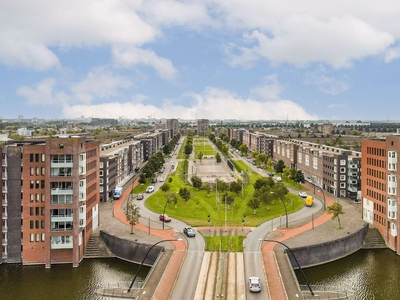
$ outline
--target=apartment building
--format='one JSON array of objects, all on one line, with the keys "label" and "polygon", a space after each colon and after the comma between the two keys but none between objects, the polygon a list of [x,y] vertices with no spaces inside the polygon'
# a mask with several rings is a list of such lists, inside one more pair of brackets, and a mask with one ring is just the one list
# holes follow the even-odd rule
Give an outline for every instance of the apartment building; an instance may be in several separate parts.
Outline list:
[{"label": "apartment building", "polygon": [[285,164],[287,166],[291,168],[296,168],[297,164],[298,155],[297,154],[298,148],[298,144],[292,141],[290,141],[282,140],[276,139],[273,145],[273,157],[275,161],[277,161],[282,160]]},{"label": "apartment building", "polygon": [[2,185],[2,217],[1,228],[2,244],[1,248],[2,256],[2,262],[12,263],[33,264],[44,264],[47,269],[53,264],[70,263],[74,266],[78,266],[83,257],[88,240],[94,229],[98,226],[99,218],[98,208],[99,200],[99,142],[88,140],[84,137],[75,136],[67,137],[49,138],[42,141],[14,144],[1,145]]},{"label": "apartment building", "polygon": [[400,135],[396,134],[381,140],[362,140],[362,176],[361,181],[362,209],[363,219],[372,224],[378,228],[387,245],[393,250],[400,254],[400,242],[398,238],[398,234],[399,220],[398,216],[399,206],[399,199],[398,184],[399,172],[398,159],[400,151]]},{"label": "apartment building", "polygon": [[116,187],[124,184],[132,178],[135,173],[139,171],[143,163],[143,146],[140,140],[133,139],[129,139],[116,141],[108,144],[101,144],[100,149],[100,202],[106,202],[113,196],[113,191]]},{"label": "apartment building", "polygon": [[171,137],[179,133],[179,123],[178,119],[167,119],[166,124],[166,128],[173,131],[172,132]]},{"label": "apartment building", "polygon": [[197,134],[200,135],[208,135],[209,131],[209,120],[207,119],[197,119]]}]

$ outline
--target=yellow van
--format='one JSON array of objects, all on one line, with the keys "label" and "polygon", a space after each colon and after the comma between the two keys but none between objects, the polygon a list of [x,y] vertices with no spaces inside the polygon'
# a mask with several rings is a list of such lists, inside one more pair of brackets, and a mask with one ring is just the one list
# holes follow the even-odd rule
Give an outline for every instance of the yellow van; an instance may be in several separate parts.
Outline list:
[{"label": "yellow van", "polygon": [[307,207],[311,207],[313,204],[313,197],[310,195],[309,195],[306,197],[305,204]]}]

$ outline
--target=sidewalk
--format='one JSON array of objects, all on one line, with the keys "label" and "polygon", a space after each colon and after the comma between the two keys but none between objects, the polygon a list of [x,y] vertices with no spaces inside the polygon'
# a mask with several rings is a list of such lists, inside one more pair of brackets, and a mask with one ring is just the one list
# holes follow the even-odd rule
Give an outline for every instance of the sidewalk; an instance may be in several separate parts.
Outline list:
[{"label": "sidewalk", "polygon": [[[323,213],[311,222],[306,223],[298,227],[286,229],[284,228],[278,228],[265,237],[265,239],[271,239],[276,241],[283,242],[289,247],[294,248],[314,244],[325,243],[323,242],[334,240],[349,234],[358,230],[366,223],[361,219],[358,204],[352,204],[346,200],[340,199],[325,193],[326,207],[338,200],[343,206],[345,213],[340,216],[341,222],[343,229],[337,230],[337,220],[332,220],[332,214]],[[280,255],[285,247],[278,243],[268,242],[262,248],[263,261],[266,268],[267,281],[271,297],[271,299],[297,299],[296,291],[299,292],[297,285],[297,281],[294,277],[293,270],[286,270],[279,268],[278,259],[281,265],[286,263],[284,257]],[[309,194],[312,194],[313,189],[309,187]]]}]

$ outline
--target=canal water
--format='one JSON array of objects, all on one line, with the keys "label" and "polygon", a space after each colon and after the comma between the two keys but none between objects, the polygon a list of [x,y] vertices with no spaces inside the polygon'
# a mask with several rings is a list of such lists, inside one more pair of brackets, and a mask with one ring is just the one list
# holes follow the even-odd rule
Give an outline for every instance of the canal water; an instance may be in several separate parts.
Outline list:
[{"label": "canal water", "polygon": [[[103,300],[107,298],[96,295],[96,290],[100,287],[104,287],[108,286],[115,287],[122,285],[129,286],[139,266],[116,258],[109,258],[105,259],[84,259],[76,269],[69,265],[61,265],[53,266],[49,269],[45,269],[43,265],[39,266],[23,266],[19,264],[4,264],[0,265],[0,300],[55,300]],[[143,267],[140,271],[137,282],[143,281],[149,271],[149,267]]]},{"label": "canal water", "polygon": [[[400,257],[392,251],[387,249],[378,249],[376,250],[360,250],[352,255],[337,261],[316,267],[308,268],[303,269],[307,279],[311,285],[317,285],[338,290],[346,291],[349,299],[360,300],[377,300],[400,299]],[[305,284],[305,281],[299,271],[295,271],[300,284]]]}]

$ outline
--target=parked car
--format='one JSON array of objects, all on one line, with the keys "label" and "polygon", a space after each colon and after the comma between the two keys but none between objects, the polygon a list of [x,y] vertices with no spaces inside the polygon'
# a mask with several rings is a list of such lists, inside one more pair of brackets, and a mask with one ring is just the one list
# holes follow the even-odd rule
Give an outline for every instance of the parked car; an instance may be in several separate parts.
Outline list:
[{"label": "parked car", "polygon": [[249,288],[250,292],[260,292],[261,290],[261,282],[259,277],[249,277]]},{"label": "parked car", "polygon": [[184,234],[188,237],[195,237],[195,233],[194,229],[193,229],[189,227],[190,228],[184,228],[183,230]]},{"label": "parked car", "polygon": [[139,200],[143,200],[144,198],[144,194],[138,194],[136,199]]},{"label": "parked car", "polygon": [[308,196],[306,192],[298,192],[298,195],[302,198],[306,198]]},{"label": "parked car", "polygon": [[151,180],[151,183],[156,183],[157,181],[157,177],[153,177]]},{"label": "parked car", "polygon": [[164,176],[160,176],[158,180],[161,182],[164,182]]},{"label": "parked car", "polygon": [[146,189],[146,193],[150,193],[154,192],[154,186],[148,186]]},{"label": "parked car", "polygon": [[171,222],[171,218],[169,216],[165,214],[161,214],[159,217],[160,220],[164,222]]}]

